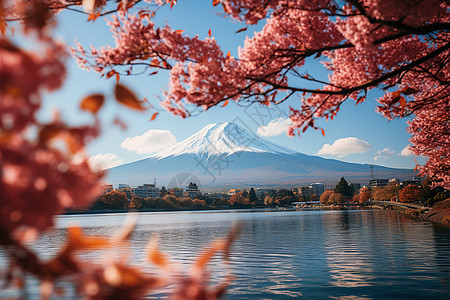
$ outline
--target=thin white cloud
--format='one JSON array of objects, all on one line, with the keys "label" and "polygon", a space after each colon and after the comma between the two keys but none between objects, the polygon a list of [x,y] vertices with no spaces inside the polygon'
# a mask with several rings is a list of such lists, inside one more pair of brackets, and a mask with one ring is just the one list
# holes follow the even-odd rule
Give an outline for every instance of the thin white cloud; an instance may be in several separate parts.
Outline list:
[{"label": "thin white cloud", "polygon": [[344,157],[349,154],[360,153],[364,153],[368,151],[372,147],[371,144],[363,140],[359,139],[355,137],[348,137],[346,138],[342,138],[334,141],[333,145],[328,144],[324,144],[322,148],[318,151],[317,155],[332,155],[340,157]]},{"label": "thin white cloud", "polygon": [[122,147],[130,151],[136,152],[140,154],[147,154],[156,152],[164,149],[176,143],[176,139],[174,135],[168,130],[164,130],[152,129],[139,136],[128,137],[121,143],[121,147]]},{"label": "thin white cloud", "polygon": [[409,146],[405,146],[407,147],[403,148],[399,155],[402,156],[406,157],[409,156],[413,156],[413,154],[409,148]]},{"label": "thin white cloud", "polygon": [[257,134],[264,137],[278,136],[279,135],[287,132],[289,126],[292,125],[292,120],[289,118],[286,119],[282,118],[278,118],[269,122],[267,126],[262,125],[258,127]]},{"label": "thin white cloud", "polygon": [[112,153],[102,153],[93,156],[88,159],[88,162],[92,169],[97,170],[101,170],[111,168],[119,165],[122,163],[122,159],[120,158],[116,155]]},{"label": "thin white cloud", "polygon": [[389,148],[385,148],[376,152],[376,156],[374,157],[374,161],[378,161],[380,159],[387,159],[396,152],[394,151]]}]

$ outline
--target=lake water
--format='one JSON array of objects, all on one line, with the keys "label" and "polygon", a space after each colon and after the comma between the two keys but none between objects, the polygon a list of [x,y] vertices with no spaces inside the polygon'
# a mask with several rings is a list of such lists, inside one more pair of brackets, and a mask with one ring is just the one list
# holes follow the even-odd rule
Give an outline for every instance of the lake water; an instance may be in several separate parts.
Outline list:
[{"label": "lake water", "polygon": [[[239,221],[243,227],[239,238],[233,245],[231,259],[231,272],[236,276],[224,299],[284,299],[293,298],[316,299],[450,299],[450,229],[425,222],[418,221],[393,211],[373,210],[344,210],[326,211],[316,210],[312,211],[219,211],[139,213],[136,229],[132,236],[132,264],[147,265],[148,271],[152,268],[145,260],[144,249],[152,234],[157,233],[160,238],[160,249],[171,256],[174,262],[186,267],[194,258],[199,249],[214,239],[225,236],[233,223]],[[41,255],[50,257],[64,239],[66,227],[74,222],[83,227],[87,234],[112,235],[126,219],[126,214],[58,216],[56,230],[42,237],[34,246]],[[224,271],[219,259],[215,259],[211,268],[214,273],[213,282],[220,279]],[[161,297],[161,293],[152,297]]]}]

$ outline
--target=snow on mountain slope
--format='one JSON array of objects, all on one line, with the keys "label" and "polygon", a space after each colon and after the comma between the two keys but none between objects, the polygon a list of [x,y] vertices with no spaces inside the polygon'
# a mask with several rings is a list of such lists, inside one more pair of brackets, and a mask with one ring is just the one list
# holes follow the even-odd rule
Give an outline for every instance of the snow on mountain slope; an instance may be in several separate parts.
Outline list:
[{"label": "snow on mountain slope", "polygon": [[[342,175],[352,182],[367,183],[370,176],[370,170],[369,165],[343,162],[338,160],[322,158],[303,154],[264,140],[233,123],[223,123],[209,125],[190,137],[148,158],[109,169],[105,181],[111,184],[125,183],[135,186],[150,183],[156,178],[159,186],[172,187],[173,178],[181,174],[189,174],[199,179],[197,183],[204,188],[213,189],[238,188],[247,187],[264,187],[297,186],[314,182],[336,183]],[[399,169],[375,166],[376,176],[382,178],[395,178],[404,179],[413,177],[413,170]]]},{"label": "snow on mountain slope", "polygon": [[201,157],[208,157],[212,155],[230,155],[237,152],[260,152],[278,154],[295,154],[296,152],[253,135],[246,130],[234,123],[226,122],[228,123],[221,123],[209,124],[197,133],[182,141],[164,150],[159,152],[151,157],[160,159],[171,156],[177,156],[183,154],[195,154]]}]

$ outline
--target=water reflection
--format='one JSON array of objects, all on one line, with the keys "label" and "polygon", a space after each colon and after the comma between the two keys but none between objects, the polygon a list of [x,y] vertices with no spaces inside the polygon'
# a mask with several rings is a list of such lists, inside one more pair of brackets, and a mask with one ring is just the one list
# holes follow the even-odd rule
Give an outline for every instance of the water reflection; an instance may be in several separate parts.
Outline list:
[{"label": "water reflection", "polygon": [[[277,299],[294,298],[323,299],[369,299],[378,298],[441,299],[450,295],[450,230],[427,223],[415,221],[391,211],[317,211],[237,212],[214,212],[141,213],[134,233],[131,238],[131,264],[142,266],[149,272],[158,271],[145,260],[144,249],[153,233],[160,235],[160,248],[172,257],[173,263],[185,268],[194,260],[200,249],[216,238],[226,235],[233,222],[240,221],[243,225],[242,234],[233,246],[230,266],[236,278],[229,290],[226,299]],[[64,240],[67,226],[75,221],[84,228],[86,234],[109,235],[116,231],[126,218],[124,214],[108,215],[66,216],[57,219],[57,229],[43,236],[33,246],[43,257],[51,257]],[[219,258],[215,258],[209,268],[213,273],[212,282],[219,282],[227,271]],[[161,290],[151,297],[162,297],[165,290]],[[89,257],[99,257],[99,253],[88,253]]]}]

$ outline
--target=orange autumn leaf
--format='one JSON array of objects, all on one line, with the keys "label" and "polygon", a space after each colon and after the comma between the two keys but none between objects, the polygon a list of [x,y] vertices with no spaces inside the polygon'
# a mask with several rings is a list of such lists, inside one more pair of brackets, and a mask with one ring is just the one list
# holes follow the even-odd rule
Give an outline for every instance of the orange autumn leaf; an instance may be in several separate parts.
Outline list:
[{"label": "orange autumn leaf", "polygon": [[120,79],[120,75],[116,73],[115,75],[116,77],[116,83],[118,83]]},{"label": "orange autumn leaf", "polygon": [[116,99],[119,103],[128,107],[135,110],[143,111],[144,109],[140,100],[138,100],[134,93],[131,90],[124,86],[120,84],[116,84],[115,88],[114,93]]},{"label": "orange autumn leaf", "polygon": [[12,139],[14,135],[12,132],[8,131],[5,132],[0,134],[0,146],[3,145],[7,145]]},{"label": "orange autumn leaf", "polygon": [[213,6],[217,6],[220,2],[220,0],[213,0],[212,4]]},{"label": "orange autumn leaf", "polygon": [[102,106],[104,102],[104,96],[101,94],[94,94],[86,97],[82,100],[80,104],[80,108],[83,110],[88,111],[94,114],[96,114]]},{"label": "orange autumn leaf", "polygon": [[156,118],[159,114],[158,112],[157,112],[153,114],[150,120],[151,121],[155,120]]},{"label": "orange autumn leaf", "polygon": [[208,32],[208,37],[211,37],[212,32],[210,28]]},{"label": "orange autumn leaf", "polygon": [[159,66],[160,64],[159,60],[156,58],[155,58],[151,61],[151,65],[154,66]]},{"label": "orange autumn leaf", "polygon": [[321,129],[321,132],[324,137],[325,135],[325,131],[322,127]]},{"label": "orange autumn leaf", "polygon": [[223,107],[227,106],[229,102],[229,100],[226,100],[222,106]]},{"label": "orange autumn leaf", "polygon": [[231,54],[229,50],[226,56],[228,59],[231,55]]},{"label": "orange autumn leaf", "polygon": [[101,15],[101,11],[96,12],[98,13],[93,13],[89,15],[88,20],[89,21],[94,21]]},{"label": "orange autumn leaf", "polygon": [[395,91],[391,93],[394,98],[395,98],[399,97],[402,91],[400,90],[396,90],[398,91]]},{"label": "orange autumn leaf", "polygon": [[8,25],[7,25],[6,21],[2,18],[0,16],[0,32],[2,35],[3,36],[5,35],[6,29]]},{"label": "orange autumn leaf", "polygon": [[169,264],[169,260],[166,256],[166,255],[162,253],[159,249],[156,241],[152,241],[149,245],[147,251],[147,259],[154,264],[159,267],[164,268],[168,268]]},{"label": "orange autumn leaf", "polygon": [[176,30],[175,33],[181,34],[186,30]]},{"label": "orange autumn leaf", "polygon": [[60,127],[53,124],[49,124],[51,125],[46,125],[40,130],[39,134],[39,138],[40,142],[45,143],[54,138],[61,133],[61,129]]},{"label": "orange autumn leaf", "polygon": [[217,252],[224,250],[225,250],[225,242],[222,240],[217,240],[212,243],[212,245],[205,250],[203,252],[192,265],[192,269],[198,271],[202,270],[211,260]]},{"label": "orange autumn leaf", "polygon": [[68,149],[71,154],[73,154],[77,153],[83,149],[83,146],[77,138],[69,131],[64,131],[60,136],[60,138],[65,141]]},{"label": "orange autumn leaf", "polygon": [[399,103],[403,110],[405,108],[406,104],[406,99],[402,96],[401,96],[398,101],[399,101]]},{"label": "orange autumn leaf", "polygon": [[110,244],[109,240],[105,238],[96,236],[85,236],[81,228],[73,226],[68,228],[67,232],[68,234],[68,241],[66,247],[72,249],[76,250],[81,249],[97,249],[102,247],[109,246]]}]

